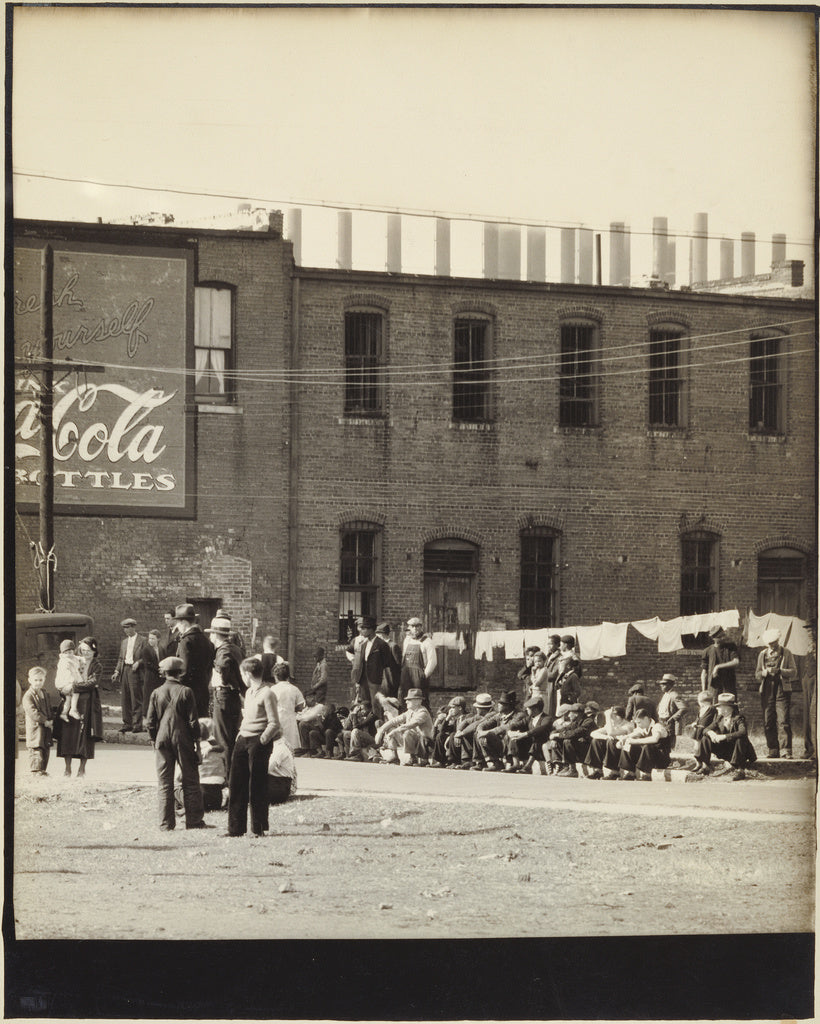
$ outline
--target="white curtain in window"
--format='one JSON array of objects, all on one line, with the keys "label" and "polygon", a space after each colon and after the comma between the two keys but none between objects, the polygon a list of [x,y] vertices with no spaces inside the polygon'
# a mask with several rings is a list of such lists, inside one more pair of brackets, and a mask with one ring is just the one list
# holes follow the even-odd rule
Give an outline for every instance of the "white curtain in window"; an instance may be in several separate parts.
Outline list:
[{"label": "white curtain in window", "polygon": [[200,383],[208,368],[209,349],[205,348],[195,348],[195,381],[196,387],[199,387]]},{"label": "white curtain in window", "polygon": [[210,355],[210,361],[211,369],[217,379],[219,392],[224,394],[225,388],[225,351],[217,349],[212,349],[205,354]]}]

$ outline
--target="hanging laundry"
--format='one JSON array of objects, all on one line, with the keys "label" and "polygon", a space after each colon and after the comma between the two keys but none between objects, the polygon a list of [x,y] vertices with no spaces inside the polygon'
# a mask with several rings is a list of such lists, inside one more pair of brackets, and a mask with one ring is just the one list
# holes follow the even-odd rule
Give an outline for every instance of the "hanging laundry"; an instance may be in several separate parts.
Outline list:
[{"label": "hanging laundry", "polygon": [[773,613],[768,613],[762,616],[757,616],[750,610],[748,614],[748,636],[746,640],[747,646],[755,648],[764,646],[762,635],[768,629],[778,629],[781,634],[781,644],[795,656],[806,656],[810,651],[811,639],[805,627],[804,621],[795,617],[784,616]]},{"label": "hanging laundry", "polygon": [[658,651],[661,653],[669,653],[681,649],[683,645],[681,630],[682,619],[679,617],[665,622],[661,622],[661,626],[658,639]]},{"label": "hanging laundry", "polygon": [[650,619],[635,621],[630,623],[638,632],[648,639],[653,640],[657,640],[660,634],[662,624],[659,618],[656,616]]},{"label": "hanging laundry", "polygon": [[575,634],[577,650],[582,661],[590,661],[602,659],[601,647],[603,626],[599,625],[598,626],[582,627],[577,627]]},{"label": "hanging laundry", "polygon": [[626,656],[626,636],[629,623],[625,622],[618,623],[604,622],[601,628],[601,656],[607,658],[620,658]]},{"label": "hanging laundry", "polygon": [[505,658],[509,659],[523,659],[525,646],[523,630],[509,630],[504,633]]}]

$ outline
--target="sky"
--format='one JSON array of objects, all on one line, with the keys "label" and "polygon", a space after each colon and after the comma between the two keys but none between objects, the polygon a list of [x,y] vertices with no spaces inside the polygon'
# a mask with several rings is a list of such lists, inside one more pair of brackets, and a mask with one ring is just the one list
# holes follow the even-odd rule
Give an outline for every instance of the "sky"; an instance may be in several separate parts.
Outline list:
[{"label": "sky", "polygon": [[[12,131],[15,216],[86,221],[120,219],[154,210],[173,213],[177,221],[206,216],[225,219],[241,200],[284,210],[304,203],[304,265],[333,266],[336,254],[336,213],[322,205],[384,208],[465,216],[453,223],[453,273],[481,271],[481,219],[584,225],[605,233],[611,221],[625,221],[632,229],[632,274],[650,272],[652,218],[667,216],[671,235],[691,232],[696,213],[709,215],[711,277],[718,277],[718,238],[756,232],[758,272],[768,269],[771,234],[786,233],[788,258],[809,259],[813,234],[814,152],[814,26],[811,14],[794,12],[561,9],[181,9],[32,7],[14,9]],[[385,217],[357,212],[354,216],[354,266],[383,270]],[[432,272],[434,220],[407,217],[403,225],[405,270]],[[548,278],[556,279],[559,231],[549,230]],[[687,270],[688,238],[678,242],[678,278]]]}]

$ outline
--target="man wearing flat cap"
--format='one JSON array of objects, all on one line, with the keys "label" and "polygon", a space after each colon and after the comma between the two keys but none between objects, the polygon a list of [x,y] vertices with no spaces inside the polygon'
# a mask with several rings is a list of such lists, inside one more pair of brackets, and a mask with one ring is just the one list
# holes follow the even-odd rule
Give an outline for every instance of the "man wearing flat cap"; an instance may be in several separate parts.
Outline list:
[{"label": "man wearing flat cap", "polygon": [[714,626],[709,631],[711,642],[710,646],[704,650],[701,663],[701,690],[711,689],[714,700],[719,692],[737,693],[736,669],[739,665],[739,655],[737,646],[731,641],[720,626]]},{"label": "man wearing flat cap", "polygon": [[448,766],[451,762],[452,747],[451,740],[459,719],[466,715],[466,701],[463,696],[457,695],[446,705],[439,712],[433,722],[433,743],[429,766],[438,768]]},{"label": "man wearing flat cap", "polygon": [[120,733],[131,731],[136,733],[143,732],[143,697],[149,677],[157,674],[158,666],[156,653],[146,638],[138,633],[136,620],[130,616],[120,622],[125,637],[121,642],[119,656],[112,678],[115,685],[121,685],[122,691],[121,703],[123,724]]},{"label": "man wearing flat cap", "polygon": [[482,720],[476,730],[476,746],[480,751],[486,764],[484,771],[492,772],[509,769],[514,771],[512,754],[506,737],[510,731],[519,732],[526,730],[527,718],[523,710],[517,708],[517,695],[513,689],[502,693],[498,699],[495,713]]},{"label": "man wearing flat cap", "polygon": [[384,675],[397,667],[390,648],[386,641],[376,633],[376,618],[369,616],[362,616],[359,622],[359,634],[362,639],[355,647],[353,653],[353,663],[351,669],[351,682],[355,688],[355,696],[357,701],[370,704],[374,711],[378,711],[382,705],[376,698],[377,694],[387,695],[384,688]]},{"label": "man wearing flat cap", "polygon": [[422,619],[412,616],[407,623],[408,632],[403,645],[400,679],[400,698],[404,699],[408,690],[415,688],[422,690],[424,706],[429,709],[429,696],[430,680],[437,666],[437,655],[431,638],[424,633]]},{"label": "man wearing flat cap", "polygon": [[638,710],[645,710],[649,712],[653,719],[657,719],[657,706],[655,702],[645,695],[643,683],[636,683],[629,687],[628,692],[628,697],[626,705],[626,719],[630,722],[634,720],[635,715]]},{"label": "man wearing flat cap", "polygon": [[[758,658],[755,677],[759,684],[764,731],[767,745],[767,756],[771,758],[792,758],[792,733],[790,717],[792,686],[797,677],[797,670],[793,655],[780,644],[781,635],[778,629],[765,630],[762,638],[765,645]],[[782,751],[778,744],[778,730],[782,731],[783,739]]]},{"label": "man wearing flat cap", "polygon": [[214,659],[214,648],[197,622],[195,610],[192,604],[187,603],[176,606],[175,615],[179,637],[177,648],[177,655],[183,663],[182,683],[193,691],[197,707],[198,717],[209,717],[209,687]]},{"label": "man wearing flat cap", "polygon": [[667,728],[669,739],[669,750],[675,749],[676,738],[682,728],[682,719],[686,709],[686,703],[677,691],[678,682],[677,677],[670,673],[664,673],[659,683],[662,693],[661,698],[657,706],[658,720]]}]

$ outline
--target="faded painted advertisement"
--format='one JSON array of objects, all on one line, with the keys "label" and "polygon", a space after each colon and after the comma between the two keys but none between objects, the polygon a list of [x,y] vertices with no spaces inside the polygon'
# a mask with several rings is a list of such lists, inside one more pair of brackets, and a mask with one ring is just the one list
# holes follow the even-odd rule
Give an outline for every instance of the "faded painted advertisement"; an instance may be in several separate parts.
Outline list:
[{"label": "faded painted advertisement", "polygon": [[[115,510],[125,514],[184,514],[191,511],[194,491],[191,425],[187,415],[191,337],[192,256],[189,251],[54,242],[53,318],[54,358],[102,367],[102,371],[85,373],[58,368],[54,374],[54,493],[57,510],[94,513]],[[41,425],[38,414],[41,372],[28,372],[19,365],[15,372],[15,466],[17,503],[37,503],[39,496]],[[14,285],[15,360],[36,360],[42,355],[40,286],[42,241],[28,240],[15,246]]]}]

